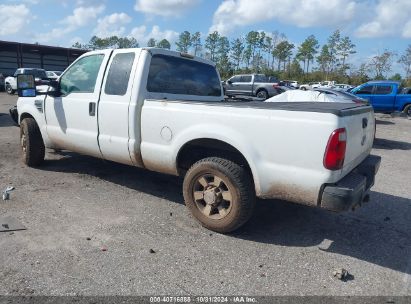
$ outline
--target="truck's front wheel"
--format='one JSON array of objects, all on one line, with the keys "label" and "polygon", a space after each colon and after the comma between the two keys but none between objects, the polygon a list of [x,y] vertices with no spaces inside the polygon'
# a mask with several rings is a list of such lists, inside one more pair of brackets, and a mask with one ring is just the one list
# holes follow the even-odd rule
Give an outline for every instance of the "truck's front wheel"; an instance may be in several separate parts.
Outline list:
[{"label": "truck's front wheel", "polygon": [[183,192],[186,205],[197,220],[205,227],[211,230],[222,233],[227,233],[237,229],[248,221],[252,214],[255,203],[255,194],[253,185],[249,174],[244,168],[235,163],[228,160],[216,157],[209,157],[201,160],[195,163],[188,171],[185,176],[183,186]]},{"label": "truck's front wheel", "polygon": [[407,105],[404,109],[404,113],[409,117],[411,117],[411,104]]},{"label": "truck's front wheel", "polygon": [[22,151],[22,158],[24,163],[29,166],[32,167],[40,165],[44,161],[45,153],[45,148],[41,133],[38,126],[36,122],[33,118],[24,118],[20,125],[20,139]]}]

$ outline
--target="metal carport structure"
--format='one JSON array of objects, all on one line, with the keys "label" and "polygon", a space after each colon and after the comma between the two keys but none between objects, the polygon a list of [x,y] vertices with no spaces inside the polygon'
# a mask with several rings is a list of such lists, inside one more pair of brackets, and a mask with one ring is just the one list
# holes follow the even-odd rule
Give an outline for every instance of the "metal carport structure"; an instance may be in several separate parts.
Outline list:
[{"label": "metal carport structure", "polygon": [[35,44],[24,43],[5,41],[0,41],[0,71],[5,77],[13,74],[17,68],[42,68],[47,70],[62,71],[78,57],[88,51],[79,49],[50,46]]}]

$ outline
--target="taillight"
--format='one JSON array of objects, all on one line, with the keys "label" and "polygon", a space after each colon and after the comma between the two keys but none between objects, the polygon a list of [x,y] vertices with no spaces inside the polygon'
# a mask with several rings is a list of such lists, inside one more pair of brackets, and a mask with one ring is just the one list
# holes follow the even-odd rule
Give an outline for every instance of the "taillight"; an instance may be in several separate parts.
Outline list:
[{"label": "taillight", "polygon": [[344,163],[346,148],[346,142],[347,138],[346,133],[346,128],[341,128],[332,132],[328,141],[323,161],[324,167],[330,170],[338,170],[342,168]]},{"label": "taillight", "polygon": [[364,100],[360,99],[352,99],[353,102],[359,104],[363,104],[366,102]]}]

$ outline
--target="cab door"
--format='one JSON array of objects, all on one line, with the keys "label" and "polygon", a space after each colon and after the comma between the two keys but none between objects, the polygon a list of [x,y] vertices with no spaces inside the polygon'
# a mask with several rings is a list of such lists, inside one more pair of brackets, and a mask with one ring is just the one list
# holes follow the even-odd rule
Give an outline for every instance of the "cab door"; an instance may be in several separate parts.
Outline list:
[{"label": "cab door", "polygon": [[239,88],[241,84],[240,82],[241,78],[241,76],[237,76],[234,76],[227,80],[225,84],[225,93],[228,95],[236,95],[240,94]]},{"label": "cab door", "polygon": [[109,160],[130,165],[133,165],[129,151],[129,125],[140,125],[136,122],[130,123],[129,118],[130,106],[136,106],[136,102],[132,103],[132,90],[139,57],[141,53],[140,49],[132,50],[115,50],[112,55],[109,62],[105,79],[104,79],[98,108],[99,116],[99,145],[103,158]]},{"label": "cab door", "polygon": [[59,80],[60,88],[60,97],[55,97],[47,96],[45,104],[45,115],[47,123],[47,132],[50,139],[56,148],[65,149],[98,157],[101,157],[98,141],[98,114],[97,112],[101,86],[106,66],[112,50],[103,50],[88,53],[77,60],[63,73]]},{"label": "cab door", "polygon": [[394,108],[395,99],[395,95],[393,91],[393,85],[389,84],[379,84],[375,86],[375,87],[372,98],[371,97],[373,107],[377,110],[384,111],[392,111]]},{"label": "cab door", "polygon": [[253,87],[253,80],[251,75],[242,75],[238,86],[238,90],[240,94],[245,95],[253,95],[253,91],[252,93]]}]

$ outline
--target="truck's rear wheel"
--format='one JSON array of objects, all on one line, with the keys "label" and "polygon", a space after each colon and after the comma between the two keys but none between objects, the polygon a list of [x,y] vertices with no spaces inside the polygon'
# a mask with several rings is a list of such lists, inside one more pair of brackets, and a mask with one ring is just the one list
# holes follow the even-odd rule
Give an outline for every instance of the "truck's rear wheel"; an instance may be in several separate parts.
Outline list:
[{"label": "truck's rear wheel", "polygon": [[14,94],[15,91],[13,90],[11,85],[10,84],[6,84],[5,89],[6,92],[11,95]]},{"label": "truck's rear wheel", "polygon": [[254,188],[249,175],[247,171],[237,164],[228,160],[216,157],[209,157],[201,160],[195,163],[188,171],[185,176],[183,186],[183,192],[186,205],[197,220],[205,227],[211,230],[222,233],[227,233],[237,229],[248,221],[252,214],[255,203],[255,195]]},{"label": "truck's rear wheel", "polygon": [[410,104],[405,107],[403,112],[409,117],[411,118],[411,104]]},{"label": "truck's rear wheel", "polygon": [[22,151],[22,156],[23,162],[27,165],[31,167],[40,165],[44,161],[45,153],[45,148],[41,133],[38,126],[36,122],[33,118],[24,118],[20,125],[20,139]]}]

